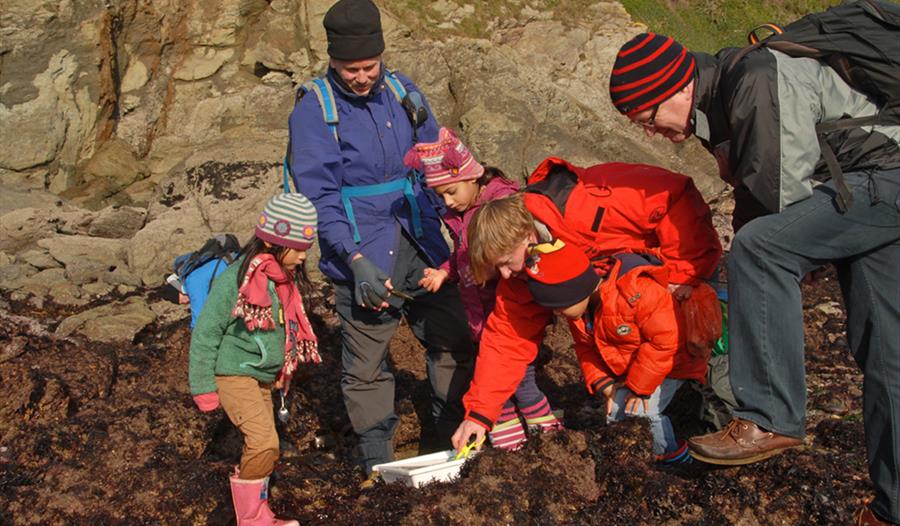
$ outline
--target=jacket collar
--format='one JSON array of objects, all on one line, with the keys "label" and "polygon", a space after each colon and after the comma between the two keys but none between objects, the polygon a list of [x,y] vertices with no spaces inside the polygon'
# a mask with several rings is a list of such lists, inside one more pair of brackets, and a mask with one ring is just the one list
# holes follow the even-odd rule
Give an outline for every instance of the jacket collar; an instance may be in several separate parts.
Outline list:
[{"label": "jacket collar", "polygon": [[727,62],[730,55],[730,50],[724,50],[715,56],[704,53],[693,52],[697,65],[695,73],[694,108],[692,117],[694,133],[707,149],[714,147],[730,138],[730,129],[724,107],[722,93],[720,89],[722,69]]}]

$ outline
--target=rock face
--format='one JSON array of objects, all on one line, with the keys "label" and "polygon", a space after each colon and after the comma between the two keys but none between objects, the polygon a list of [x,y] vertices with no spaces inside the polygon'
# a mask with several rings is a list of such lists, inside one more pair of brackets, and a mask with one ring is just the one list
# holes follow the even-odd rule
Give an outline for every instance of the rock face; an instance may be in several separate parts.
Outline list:
[{"label": "rock face", "polygon": [[[297,84],[323,71],[327,64],[326,43],[321,21],[332,0],[207,0],[148,2],[116,2],[17,2],[4,11],[0,84],[0,184],[4,198],[0,198],[0,290],[16,299],[83,305],[111,291],[161,284],[175,255],[194,249],[213,233],[231,232],[246,240],[259,209],[280,186],[287,122]],[[678,147],[645,138],[612,109],[606,90],[607,76],[616,48],[638,30],[618,2],[593,3],[582,19],[563,23],[546,13],[520,8],[490,22],[490,40],[441,35],[401,23],[391,12],[391,2],[383,11],[388,65],[411,76],[427,96],[441,124],[456,128],[480,160],[522,180],[544,156],[557,155],[582,164],[616,160],[659,164],[691,175],[709,197],[722,189],[705,154],[696,154],[697,146]],[[472,4],[436,2],[424,23],[441,31],[463,26],[476,15]]]}]

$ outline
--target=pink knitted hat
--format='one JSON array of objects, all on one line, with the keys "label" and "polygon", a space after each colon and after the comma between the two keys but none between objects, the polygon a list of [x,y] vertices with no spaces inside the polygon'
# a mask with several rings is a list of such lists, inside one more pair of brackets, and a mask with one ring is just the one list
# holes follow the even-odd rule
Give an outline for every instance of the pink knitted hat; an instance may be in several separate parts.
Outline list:
[{"label": "pink knitted hat", "polygon": [[454,132],[446,128],[442,127],[439,131],[438,141],[433,143],[418,143],[409,150],[404,157],[404,164],[424,174],[426,185],[431,188],[461,181],[477,179],[484,173],[484,169],[474,158],[469,150],[459,139]]}]

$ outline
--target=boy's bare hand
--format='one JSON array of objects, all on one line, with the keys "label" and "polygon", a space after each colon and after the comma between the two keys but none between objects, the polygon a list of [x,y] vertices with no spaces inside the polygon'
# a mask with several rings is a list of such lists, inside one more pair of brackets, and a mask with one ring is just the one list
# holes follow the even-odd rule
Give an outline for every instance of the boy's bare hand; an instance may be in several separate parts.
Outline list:
[{"label": "boy's bare hand", "polygon": [[631,416],[635,416],[640,414],[640,408],[643,407],[643,414],[647,414],[649,407],[648,400],[638,396],[630,392],[625,396],[625,414]]},{"label": "boy's bare hand", "polygon": [[438,291],[448,276],[448,272],[442,269],[426,268],[424,271],[424,277],[419,281],[419,285],[426,289],[429,292],[434,293]]},{"label": "boy's bare hand", "polygon": [[606,399],[606,406],[607,416],[610,416],[612,414],[614,401],[617,390],[625,384],[622,382],[614,382],[603,389],[601,393]]},{"label": "boy's bare hand", "polygon": [[679,301],[684,301],[690,297],[693,291],[693,287],[689,285],[679,284],[675,284],[673,283],[668,285],[668,289],[674,298]]}]

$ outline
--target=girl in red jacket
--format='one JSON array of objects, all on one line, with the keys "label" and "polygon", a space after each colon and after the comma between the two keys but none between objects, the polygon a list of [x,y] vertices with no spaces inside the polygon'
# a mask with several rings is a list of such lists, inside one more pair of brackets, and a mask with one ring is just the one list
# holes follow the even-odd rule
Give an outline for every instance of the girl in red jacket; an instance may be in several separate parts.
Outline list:
[{"label": "girl in red jacket", "polygon": [[[497,277],[493,276],[480,285],[474,278],[468,251],[467,229],[472,218],[483,203],[516,193],[520,189],[516,183],[506,178],[502,171],[496,168],[481,166],[466,147],[450,129],[440,128],[438,142],[416,144],[405,156],[404,163],[424,174],[425,184],[442,197],[447,209],[443,217],[454,242],[454,249],[449,259],[437,269],[431,268],[425,269],[420,285],[430,292],[436,292],[446,280],[455,281],[465,309],[473,341],[478,343],[486,321],[495,304]],[[526,439],[526,428],[541,431],[562,429],[562,424],[553,413],[546,397],[536,384],[534,365],[530,363],[513,396],[505,402],[500,416],[492,428],[489,437],[493,446],[511,450],[519,448]]]},{"label": "girl in red jacket", "polygon": [[682,383],[687,380],[705,381],[707,363],[704,355],[690,352],[684,342],[680,310],[667,289],[668,272],[659,259],[650,253],[620,253],[592,265],[580,248],[559,241],[539,244],[529,248],[530,255],[525,267],[528,278],[528,289],[537,304],[564,315],[569,319],[576,350],[589,391],[606,397],[608,420],[617,422],[628,416],[642,416],[649,419],[654,453],[659,462],[676,463],[690,460],[685,440],[677,440],[671,423],[663,412]]}]

